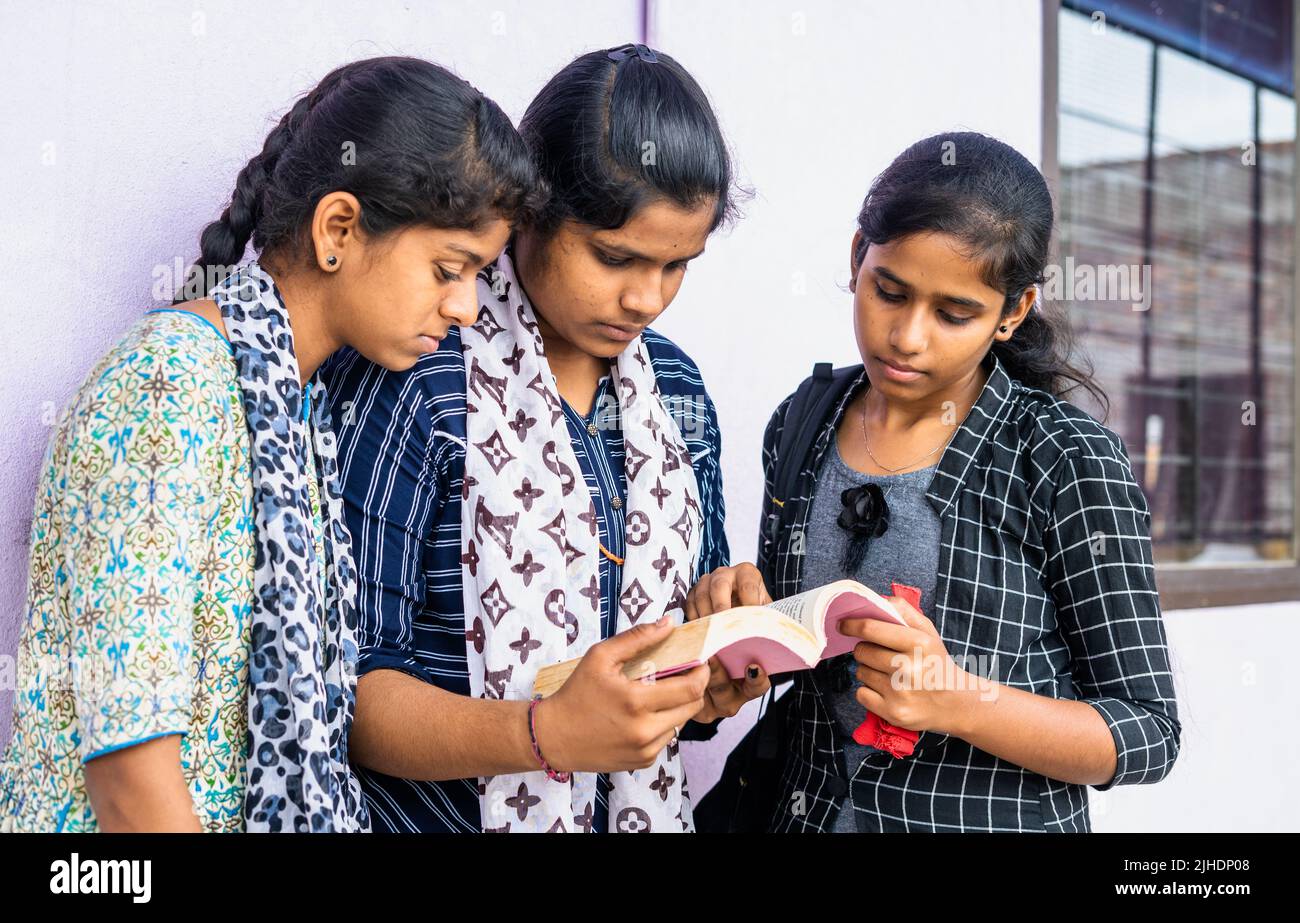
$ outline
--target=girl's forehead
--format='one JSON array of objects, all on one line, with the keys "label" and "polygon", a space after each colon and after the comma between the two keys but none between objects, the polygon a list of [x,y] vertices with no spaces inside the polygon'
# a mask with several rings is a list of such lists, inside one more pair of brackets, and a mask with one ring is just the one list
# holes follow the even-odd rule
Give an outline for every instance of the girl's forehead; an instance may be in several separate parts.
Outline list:
[{"label": "girl's forehead", "polygon": [[928,232],[905,236],[882,244],[872,244],[867,251],[865,262],[875,270],[917,290],[929,290],[967,297],[984,302],[991,297],[1000,298],[1002,294],[987,285],[983,275],[984,265],[954,236],[937,232]]},{"label": "girl's forehead", "polygon": [[693,208],[685,208],[672,202],[657,200],[642,206],[620,228],[591,230],[591,238],[600,244],[624,249],[635,255],[663,261],[672,261],[692,258],[704,249],[710,232],[715,208],[711,202],[701,204]]}]

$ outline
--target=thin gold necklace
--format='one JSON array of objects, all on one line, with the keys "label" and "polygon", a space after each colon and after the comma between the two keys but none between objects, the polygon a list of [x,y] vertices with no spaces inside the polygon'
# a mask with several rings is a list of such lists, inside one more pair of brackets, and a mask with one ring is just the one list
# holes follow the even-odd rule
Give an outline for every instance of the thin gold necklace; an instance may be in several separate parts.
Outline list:
[{"label": "thin gold necklace", "polygon": [[880,468],[890,473],[897,473],[905,471],[915,466],[946,447],[953,437],[951,435],[942,443],[919,458],[912,462],[895,468],[885,465],[878,460],[870,450],[867,434],[866,413],[866,404],[864,400],[861,415],[861,422],[864,439],[864,447],[872,461]]}]

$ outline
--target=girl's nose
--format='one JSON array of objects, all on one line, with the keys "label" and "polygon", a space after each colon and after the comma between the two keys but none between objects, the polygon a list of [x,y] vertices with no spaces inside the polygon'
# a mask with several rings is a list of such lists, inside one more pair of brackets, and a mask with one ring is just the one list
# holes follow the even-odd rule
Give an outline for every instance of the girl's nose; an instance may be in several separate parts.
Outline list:
[{"label": "girl's nose", "polygon": [[475,275],[467,273],[467,278],[455,283],[440,307],[440,313],[462,327],[476,323],[478,312],[477,281]]},{"label": "girl's nose", "polygon": [[928,338],[925,320],[925,310],[918,306],[900,317],[897,324],[892,328],[890,336],[890,345],[902,355],[917,355],[925,351]]},{"label": "girl's nose", "polygon": [[620,299],[620,306],[627,312],[638,315],[642,323],[650,323],[662,312],[664,307],[662,276],[659,272],[651,272],[637,280],[637,284],[625,291]]}]

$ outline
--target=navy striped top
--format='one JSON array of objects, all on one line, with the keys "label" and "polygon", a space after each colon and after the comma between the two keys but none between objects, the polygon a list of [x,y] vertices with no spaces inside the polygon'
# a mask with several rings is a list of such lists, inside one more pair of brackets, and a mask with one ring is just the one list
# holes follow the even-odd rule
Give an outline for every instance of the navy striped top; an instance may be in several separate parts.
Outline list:
[{"label": "navy striped top", "polygon": [[[321,370],[339,443],[339,464],[358,575],[359,673],[394,668],[457,694],[469,695],[460,559],[461,495],[466,433],[466,377],[458,328],[453,327],[437,352],[423,357],[412,369],[395,374],[349,350],[337,354]],[[721,439],[716,413],[695,363],[666,338],[648,329],[642,334],[665,405],[682,431],[698,482],[703,520],[698,576],[729,563],[720,468]],[[607,376],[600,381],[590,413],[583,417],[565,402],[563,407],[573,447],[597,511],[600,541],[618,558],[624,555],[624,451],[615,398]],[[480,832],[477,779],[432,782],[399,779],[357,767],[376,831]],[[621,581],[621,567],[602,556],[600,562],[602,636],[610,635]],[[606,830],[606,781],[602,775],[591,830]]]}]

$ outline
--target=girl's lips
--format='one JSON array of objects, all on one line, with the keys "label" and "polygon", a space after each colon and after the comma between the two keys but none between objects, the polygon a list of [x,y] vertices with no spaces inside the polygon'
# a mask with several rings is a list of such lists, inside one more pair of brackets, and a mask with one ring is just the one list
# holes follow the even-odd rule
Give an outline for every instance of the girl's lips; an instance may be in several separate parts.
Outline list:
[{"label": "girl's lips", "polygon": [[605,323],[600,323],[596,327],[603,335],[610,339],[620,342],[630,342],[640,334],[640,330],[630,331]]},{"label": "girl's lips", "polygon": [[436,352],[439,346],[441,338],[436,338],[429,335],[420,335],[418,338],[425,354]]},{"label": "girl's lips", "polygon": [[908,369],[904,369],[891,364],[887,360],[877,359],[886,377],[892,380],[902,382],[909,382],[914,381],[921,377],[924,373],[916,370]]}]

